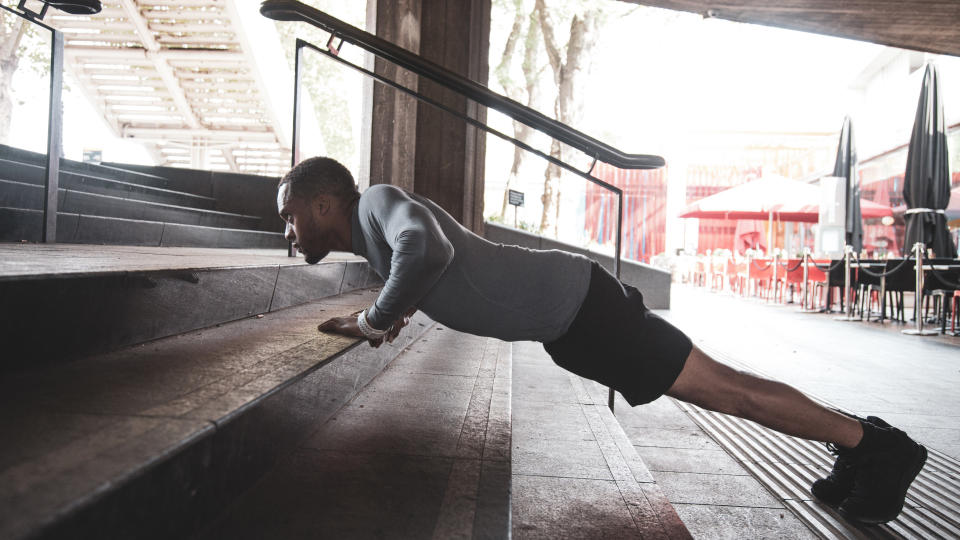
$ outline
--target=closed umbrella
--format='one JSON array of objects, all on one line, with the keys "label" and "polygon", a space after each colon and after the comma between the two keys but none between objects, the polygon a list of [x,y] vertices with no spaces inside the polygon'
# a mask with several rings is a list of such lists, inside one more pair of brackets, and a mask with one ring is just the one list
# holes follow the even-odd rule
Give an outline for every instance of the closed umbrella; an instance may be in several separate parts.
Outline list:
[{"label": "closed umbrella", "polygon": [[905,217],[906,225],[904,248],[909,249],[917,242],[921,242],[938,256],[953,257],[956,251],[946,225],[945,211],[950,199],[950,180],[947,147],[946,129],[937,67],[929,63],[926,68],[914,125],[909,146],[904,184],[904,198],[907,204]]},{"label": "closed umbrella", "polygon": [[861,212],[860,182],[857,172],[858,163],[853,134],[852,121],[848,115],[844,121],[840,137],[833,176],[845,178],[846,208],[845,217],[846,244],[853,246],[854,252],[861,252],[863,244],[863,226]]}]

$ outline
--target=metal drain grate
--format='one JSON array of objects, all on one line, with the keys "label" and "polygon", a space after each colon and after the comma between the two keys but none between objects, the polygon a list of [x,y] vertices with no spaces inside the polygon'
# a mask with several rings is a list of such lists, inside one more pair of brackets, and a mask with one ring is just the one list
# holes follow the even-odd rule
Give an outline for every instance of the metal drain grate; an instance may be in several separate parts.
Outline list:
[{"label": "metal drain grate", "polygon": [[[682,402],[674,400],[697,424],[814,531],[826,538],[916,538],[920,539],[943,538],[960,538],[960,462],[930,448],[928,461],[908,493],[904,510],[896,520],[880,526],[859,526],[847,521],[830,508],[813,500],[808,488],[814,480],[825,475],[832,468],[833,457],[822,444],[787,436],[742,419],[710,411]],[[757,372],[719,351],[703,348],[712,356],[746,371]],[[817,400],[825,405],[833,406],[822,400]]]}]

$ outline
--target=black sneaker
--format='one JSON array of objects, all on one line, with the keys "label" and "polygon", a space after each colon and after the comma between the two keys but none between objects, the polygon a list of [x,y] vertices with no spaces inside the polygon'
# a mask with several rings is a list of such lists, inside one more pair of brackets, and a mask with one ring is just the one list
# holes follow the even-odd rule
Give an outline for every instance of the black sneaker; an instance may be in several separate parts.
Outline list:
[{"label": "black sneaker", "polygon": [[40,0],[55,8],[70,14],[87,15],[98,14],[102,9],[101,0]]},{"label": "black sneaker", "polygon": [[864,523],[873,524],[885,523],[896,518],[902,510],[908,488],[924,466],[928,451],[897,428],[885,428],[865,423],[863,428],[873,430],[869,445],[855,451],[854,462],[856,473],[854,487],[850,494],[839,507],[840,512],[851,519]]},{"label": "black sneaker", "polygon": [[[851,493],[854,487],[856,472],[855,459],[851,450],[828,443],[827,447],[836,458],[832,470],[827,477],[816,480],[811,486],[810,491],[817,500],[832,507],[838,507]],[[865,421],[881,427],[890,427],[888,423],[878,417],[868,416]],[[864,420],[858,417],[849,415],[858,420]]]}]

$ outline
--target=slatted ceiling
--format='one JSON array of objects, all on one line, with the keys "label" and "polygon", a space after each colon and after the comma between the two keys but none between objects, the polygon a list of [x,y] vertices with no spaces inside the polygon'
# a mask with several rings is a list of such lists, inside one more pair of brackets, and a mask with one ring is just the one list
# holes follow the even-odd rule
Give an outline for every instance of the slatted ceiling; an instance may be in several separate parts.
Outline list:
[{"label": "slatted ceiling", "polygon": [[860,40],[909,49],[960,56],[960,2],[953,0],[781,0],[774,2],[767,0],[621,0],[632,3],[701,14],[728,20],[759,24]]},{"label": "slatted ceiling", "polygon": [[[960,462],[931,448],[927,463],[909,490],[904,510],[896,520],[880,526],[860,526],[846,520],[834,510],[813,500],[808,490],[814,480],[826,475],[832,466],[834,458],[822,444],[786,436],[748,421],[702,409],[686,403],[676,402],[696,423],[812,530],[824,538],[892,538],[943,539],[960,538]],[[748,367],[721,352],[708,347],[708,353],[740,369],[751,371]]]},{"label": "slatted ceiling", "polygon": [[[193,166],[191,146],[203,148],[207,168],[273,175],[281,174],[289,165],[289,143],[280,140],[278,119],[263,91],[265,85],[253,67],[253,57],[243,50],[242,27],[233,20],[233,11],[224,0],[106,0],[99,15],[78,16],[49,11],[46,21],[64,32],[68,67],[88,98],[119,136],[143,140],[163,165]],[[248,150],[259,152],[254,162],[246,158]]]}]

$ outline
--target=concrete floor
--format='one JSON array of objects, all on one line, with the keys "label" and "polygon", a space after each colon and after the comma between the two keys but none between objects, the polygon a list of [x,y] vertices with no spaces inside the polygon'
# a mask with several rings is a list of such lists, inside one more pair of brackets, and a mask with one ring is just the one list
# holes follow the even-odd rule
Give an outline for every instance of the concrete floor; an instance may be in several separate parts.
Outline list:
[{"label": "concrete floor", "polygon": [[662,314],[690,335],[695,342],[719,351],[756,371],[786,383],[843,409],[862,415],[876,415],[903,429],[920,442],[955,459],[960,459],[960,360],[960,337],[939,336],[923,337],[902,334],[898,323],[846,322],[833,320],[836,315],[799,313],[795,305],[770,305],[754,300],[682,286],[674,286],[672,295],[673,309]]},{"label": "concrete floor", "polygon": [[[931,338],[902,335],[901,325],[834,321],[835,314],[800,314],[794,305],[774,305],[680,285],[672,287],[672,310],[658,312],[689,334],[697,345],[737,361],[741,366],[790,384],[815,397],[862,415],[878,415],[908,432],[920,442],[951,457],[960,459],[960,397],[955,390],[960,384],[960,338],[942,336]],[[711,438],[672,399],[664,397],[648,405],[632,408],[619,399],[616,416],[653,476],[695,538],[812,538],[817,537],[786,506]]]}]

